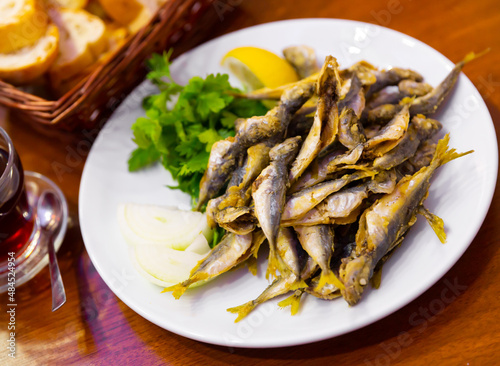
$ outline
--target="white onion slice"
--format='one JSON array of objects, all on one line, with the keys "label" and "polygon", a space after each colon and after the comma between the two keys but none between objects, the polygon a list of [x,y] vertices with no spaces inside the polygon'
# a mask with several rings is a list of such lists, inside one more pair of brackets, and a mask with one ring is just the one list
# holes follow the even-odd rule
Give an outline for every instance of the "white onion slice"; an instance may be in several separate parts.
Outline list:
[{"label": "white onion slice", "polygon": [[203,234],[209,242],[212,240],[212,232],[209,227],[206,219],[206,215],[199,212],[178,210],[174,208],[160,206],[140,204],[129,204],[120,205],[118,209],[118,221],[123,235],[127,242],[133,246],[140,245],[157,245],[179,250],[183,250],[190,246],[198,235]]}]

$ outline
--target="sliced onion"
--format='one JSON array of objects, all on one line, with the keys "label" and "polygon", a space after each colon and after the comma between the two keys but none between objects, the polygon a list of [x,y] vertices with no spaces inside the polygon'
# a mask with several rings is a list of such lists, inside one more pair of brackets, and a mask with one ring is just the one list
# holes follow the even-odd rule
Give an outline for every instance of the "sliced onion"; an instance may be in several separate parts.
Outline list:
[{"label": "sliced onion", "polygon": [[203,234],[208,241],[212,241],[212,232],[209,227],[205,215],[199,212],[189,211],[183,211],[168,207],[142,204],[132,204],[128,204],[120,205],[118,209],[118,221],[123,235],[128,243],[134,246],[141,245],[157,245],[179,250],[183,250],[190,246],[199,235]]},{"label": "sliced onion", "polygon": [[131,253],[135,258],[137,270],[147,279],[154,284],[164,287],[181,282],[188,279],[190,272],[199,261],[205,258],[210,249],[207,245],[208,251],[203,254],[187,251],[181,251],[156,245],[142,245],[132,248],[133,253]]}]

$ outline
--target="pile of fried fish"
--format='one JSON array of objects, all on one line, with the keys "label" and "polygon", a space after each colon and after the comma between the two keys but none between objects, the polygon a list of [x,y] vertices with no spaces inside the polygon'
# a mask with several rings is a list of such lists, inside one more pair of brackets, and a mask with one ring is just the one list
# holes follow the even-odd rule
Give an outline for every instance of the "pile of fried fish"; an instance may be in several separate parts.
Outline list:
[{"label": "pile of fried fish", "polygon": [[302,79],[298,82],[277,88],[254,91],[242,97],[278,101],[266,115],[237,120],[235,124],[236,135],[213,144],[207,169],[200,185],[199,207],[206,205],[207,218],[212,227],[220,226],[227,231],[221,242],[192,271],[188,280],[164,290],[173,292],[174,298],[179,298],[192,283],[213,278],[245,262],[255,275],[259,247],[267,240],[269,253],[266,277],[274,280],[257,299],[227,310],[238,315],[238,322],[258,305],[276,296],[292,293],[278,304],[291,307],[292,315],[298,311],[301,297],[306,293],[327,300],[342,296],[351,306],[357,303],[368,285],[379,287],[382,266],[402,241],[419,214],[425,218],[444,244],[446,237],[443,221],[424,207],[432,176],[437,168],[450,161],[471,152],[459,153],[448,147],[449,135],[436,142],[435,136],[442,127],[439,121],[430,118],[453,88],[464,65],[478,56],[472,53],[456,65],[441,83],[433,88],[415,71],[396,67],[383,71],[363,60],[346,69],[340,69],[336,59],[329,55],[320,70],[317,66],[315,52],[304,45],[284,50],[285,58],[293,65]]}]

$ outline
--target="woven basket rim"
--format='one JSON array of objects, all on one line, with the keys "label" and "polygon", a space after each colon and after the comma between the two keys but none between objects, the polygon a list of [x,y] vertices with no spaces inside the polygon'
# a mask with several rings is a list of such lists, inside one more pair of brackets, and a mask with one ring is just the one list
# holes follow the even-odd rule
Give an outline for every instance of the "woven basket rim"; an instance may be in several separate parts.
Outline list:
[{"label": "woven basket rim", "polygon": [[[59,98],[54,100],[46,99],[21,89],[7,82],[0,80],[0,105],[13,109],[42,124],[51,125],[59,125],[84,109],[83,107],[91,108],[95,104],[103,104],[103,100],[98,101],[97,95],[110,99],[122,91],[129,90],[132,85],[120,84],[120,70],[136,69],[143,66],[145,57],[158,44],[166,44],[168,48],[172,47],[177,32],[189,33],[186,29],[195,27],[202,18],[202,14],[212,5],[215,0],[167,0],[157,11],[146,25],[134,34],[126,39],[123,44],[108,56],[105,61],[97,65],[95,69]],[[137,86],[137,81],[131,75],[132,79]]]}]

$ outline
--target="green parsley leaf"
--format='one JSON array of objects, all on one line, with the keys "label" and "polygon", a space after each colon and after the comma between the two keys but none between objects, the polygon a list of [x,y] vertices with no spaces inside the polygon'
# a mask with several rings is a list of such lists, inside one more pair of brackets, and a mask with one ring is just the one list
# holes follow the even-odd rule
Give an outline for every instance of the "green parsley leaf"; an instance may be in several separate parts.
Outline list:
[{"label": "green parsley leaf", "polygon": [[130,158],[128,162],[128,167],[129,171],[136,171],[155,162],[160,158],[160,154],[154,149],[154,146],[150,146],[149,148],[143,149],[139,147],[133,151]]},{"label": "green parsley leaf", "polygon": [[223,139],[223,137],[218,134],[214,129],[208,129],[198,135],[198,137],[199,141],[207,145],[205,150],[209,153],[211,150],[212,145],[216,142]]},{"label": "green parsley leaf", "polygon": [[132,152],[128,162],[130,171],[134,171],[158,161],[170,172],[178,184],[171,189],[178,189],[189,194],[194,205],[199,194],[199,185],[207,166],[211,148],[215,142],[234,135],[234,121],[241,117],[246,118],[267,113],[267,108],[259,101],[236,98],[230,94],[239,91],[230,85],[228,75],[224,74],[209,75],[205,78],[192,77],[186,86],[180,86],[172,80],[169,58],[172,51],[161,54],[154,54],[147,63],[151,70],[146,77],[159,87],[159,93],[144,98],[143,105],[146,116],[137,119],[132,128],[137,149]]}]

